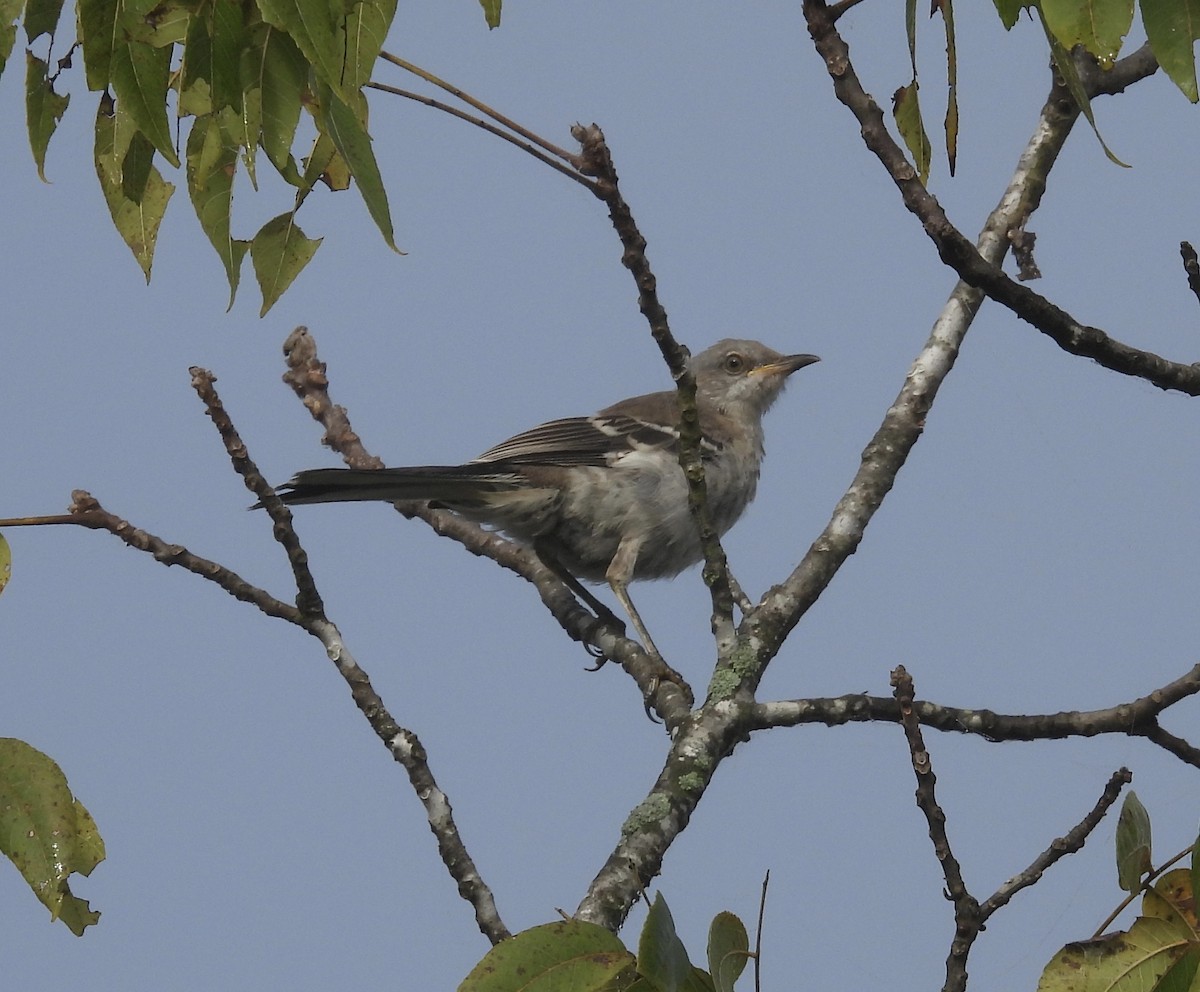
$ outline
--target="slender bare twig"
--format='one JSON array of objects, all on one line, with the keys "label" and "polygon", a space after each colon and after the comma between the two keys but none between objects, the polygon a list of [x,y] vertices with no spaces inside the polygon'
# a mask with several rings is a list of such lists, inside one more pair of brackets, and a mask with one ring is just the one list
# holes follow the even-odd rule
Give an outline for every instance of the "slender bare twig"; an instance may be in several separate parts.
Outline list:
[{"label": "slender bare twig", "polygon": [[266,615],[281,619],[307,629],[307,615],[296,607],[277,599],[261,589],[249,583],[231,569],[192,553],[182,545],[170,543],[133,525],[107,510],[89,493],[83,490],[74,490],[72,494],[72,504],[67,515],[57,516],[14,518],[0,520],[0,527],[37,526],[68,524],[110,533],[130,547],[149,554],[162,564],[169,566],[175,565],[215,583],[236,599],[253,605]]},{"label": "slender bare twig", "polygon": [[267,511],[275,525],[273,529],[274,537],[284,549],[292,569],[297,590],[296,605],[303,613],[321,617],[325,611],[308,564],[308,559],[290,522],[291,516],[289,509],[279,500],[248,454],[215,389],[216,378],[210,371],[194,366],[190,370],[192,385],[204,404],[206,412],[219,433],[235,470]]},{"label": "slender bare twig", "polygon": [[428,71],[386,51],[381,51],[380,58],[419,77],[461,100],[504,127],[538,146],[557,158],[575,168],[579,166],[578,157],[557,146],[475,98],[459,88]]},{"label": "slender bare twig", "polygon": [[755,948],[753,953],[755,992],[761,992],[762,939],[765,917],[765,908],[770,876],[769,869],[765,874],[761,888],[760,901],[756,929]]},{"label": "slender bare twig", "polygon": [[967,889],[958,860],[953,853],[945,826],[946,816],[936,800],[936,778],[913,705],[914,689],[912,677],[901,664],[892,673],[891,680],[917,781],[916,802],[926,819],[929,836],[944,877],[947,897],[954,904],[955,934],[946,966],[947,976],[943,992],[961,992],[967,987],[966,963],[970,948],[982,925],[979,903]]},{"label": "slender bare twig", "polygon": [[474,125],[510,143],[533,156],[557,171],[594,192],[596,187],[593,181],[582,175],[572,166],[566,165],[535,147],[530,143],[522,140],[498,126],[471,115],[459,109],[427,96],[375,81],[366,83],[367,87],[417,102],[455,117]]},{"label": "slender bare twig", "polygon": [[1118,798],[1124,786],[1132,780],[1132,774],[1127,768],[1121,768],[1112,775],[1101,796],[1091,811],[1063,837],[1056,838],[1045,851],[1040,854],[1029,867],[1004,883],[990,896],[980,904],[980,923],[985,923],[995,911],[1008,903],[1017,892],[1036,883],[1048,868],[1064,857],[1081,849],[1088,837]]}]

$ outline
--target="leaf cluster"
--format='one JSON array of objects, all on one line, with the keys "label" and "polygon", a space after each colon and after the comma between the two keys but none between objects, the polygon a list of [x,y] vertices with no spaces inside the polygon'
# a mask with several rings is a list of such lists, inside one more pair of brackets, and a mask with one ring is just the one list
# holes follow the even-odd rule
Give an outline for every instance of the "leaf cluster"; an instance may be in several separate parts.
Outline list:
[{"label": "leaf cluster", "polygon": [[[81,49],[86,88],[100,94],[96,108],[94,154],[96,171],[115,226],[149,281],[159,227],[175,188],[158,170],[160,160],[175,168],[185,165],[188,193],[200,225],[222,262],[234,301],[245,254],[251,256],[266,313],[313,256],[321,241],[304,236],[295,214],[318,182],[338,191],[355,182],[386,243],[395,250],[390,210],[368,131],[368,107],[363,91],[397,9],[395,0],[79,0],[74,27],[76,39],[65,54],[50,64],[63,14],[63,0],[0,0],[0,73],[7,65],[20,23],[26,34],[26,116],[31,149],[43,180],[47,147],[69,104],[71,95],[59,92],[61,74],[72,67],[76,51]],[[247,239],[234,237],[231,220],[234,184],[240,170],[256,190],[262,157],[295,192],[293,204]],[[313,136],[306,156],[297,155],[302,114],[308,115]],[[48,36],[46,58],[39,54]]]},{"label": "leaf cluster", "polygon": [[[1096,127],[1087,91],[1072,53],[1083,52],[1104,71],[1112,68],[1133,25],[1135,0],[993,0],[1004,28],[1013,29],[1024,11],[1039,22],[1045,33],[1054,65],[1112,162],[1124,165],[1104,143]],[[1161,67],[1191,103],[1200,101],[1193,43],[1200,38],[1200,0],[1139,0],[1137,5],[1149,45]],[[923,184],[927,180],[932,162],[932,147],[920,108],[917,63],[917,0],[906,0],[906,30],[913,78],[893,93],[893,112],[896,123]],[[959,116],[957,101],[957,53],[953,0],[931,0],[931,15],[941,13],[945,32],[947,107],[944,125],[946,155],[951,176],[955,170]]]},{"label": "leaf cluster", "polygon": [[[1200,887],[1200,840],[1155,870],[1153,866],[1150,816],[1133,791],[1129,793],[1123,805],[1116,832],[1116,860],[1119,886],[1131,895],[1101,927],[1101,932],[1132,899],[1142,896],[1141,912],[1128,930],[1100,933],[1090,939],[1065,945],[1048,963],[1038,984],[1038,992],[1083,992],[1089,990],[1156,992],[1191,992],[1200,988],[1200,923],[1197,919],[1195,894]],[[1167,869],[1190,853],[1190,868]]]}]

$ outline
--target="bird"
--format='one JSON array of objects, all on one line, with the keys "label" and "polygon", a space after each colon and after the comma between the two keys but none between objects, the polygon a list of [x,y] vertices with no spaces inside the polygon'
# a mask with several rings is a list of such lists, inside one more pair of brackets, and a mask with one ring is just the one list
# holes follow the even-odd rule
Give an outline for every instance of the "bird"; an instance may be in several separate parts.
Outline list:
[{"label": "bird", "polygon": [[[578,581],[607,582],[649,653],[662,658],[628,593],[629,582],[673,577],[704,557],[697,526],[688,506],[688,485],[678,460],[680,410],[675,389],[624,399],[593,414],[549,421],[499,443],[464,464],[381,468],[317,468],[299,472],[277,492],[284,504],[298,505],[347,501],[421,501],[489,527],[528,547],[602,618],[622,623]],[[688,360],[694,377],[709,509],[717,533],[722,536],[742,515],[756,494],[764,448],[762,420],[794,372],[820,360],[813,354],[782,354],[754,340],[723,339]]]}]

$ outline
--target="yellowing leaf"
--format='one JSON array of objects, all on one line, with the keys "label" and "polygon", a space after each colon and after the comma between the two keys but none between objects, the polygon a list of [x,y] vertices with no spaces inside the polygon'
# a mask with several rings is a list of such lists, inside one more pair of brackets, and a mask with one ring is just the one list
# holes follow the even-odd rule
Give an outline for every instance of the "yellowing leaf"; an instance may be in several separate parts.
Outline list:
[{"label": "yellowing leaf", "polygon": [[[241,266],[250,242],[231,238],[232,191],[238,158],[238,144],[218,118],[208,115],[195,120],[189,137],[187,151],[187,170],[188,192],[201,226],[220,258],[230,286],[229,307],[233,304],[239,282]],[[226,108],[223,119],[233,122],[237,119],[231,108]]]},{"label": "yellowing leaf", "polygon": [[909,85],[899,88],[893,96],[893,112],[897,127],[910,153],[922,184],[927,183],[931,161],[931,145],[923,124],[918,101],[918,86],[915,79]]},{"label": "yellowing leaf", "polygon": [[1133,0],[1041,0],[1040,9],[1049,30],[1068,52],[1077,45],[1081,45],[1099,60],[1102,67],[1109,68],[1118,56],[1123,42],[1131,26],[1133,14]]},{"label": "yellowing leaf", "polygon": [[70,791],[64,774],[54,760],[22,741],[0,737],[0,851],[14,863],[41,902],[50,910],[52,919],[60,919],[77,935],[99,920],[99,912],[90,910],[87,902],[72,895],[67,881],[72,872],[87,876],[105,856],[104,845],[91,816]]},{"label": "yellowing leaf", "polygon": [[0,592],[3,591],[11,577],[11,564],[12,560],[11,549],[7,541],[1,533],[0,536]]},{"label": "yellowing leaf", "polygon": [[1116,933],[1094,940],[1069,944],[1056,954],[1043,972],[1037,987],[1038,992],[1092,992],[1096,990],[1152,990],[1158,981],[1192,950],[1192,943],[1178,928],[1163,920],[1139,917],[1128,932]]},{"label": "yellowing leaf", "polygon": [[149,282],[158,229],[175,186],[163,180],[156,167],[147,164],[153,152],[148,140],[118,105],[114,110],[111,100],[102,100],[97,114],[94,156],[98,178],[115,227],[134,255]]}]

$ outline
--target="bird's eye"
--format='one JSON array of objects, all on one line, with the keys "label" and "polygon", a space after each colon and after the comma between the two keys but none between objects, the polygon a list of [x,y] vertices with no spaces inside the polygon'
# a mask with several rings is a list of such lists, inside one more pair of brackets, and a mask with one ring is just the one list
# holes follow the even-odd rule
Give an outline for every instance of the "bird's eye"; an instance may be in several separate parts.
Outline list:
[{"label": "bird's eye", "polygon": [[726,372],[732,374],[740,374],[746,369],[746,361],[743,356],[738,353],[734,352],[727,355],[724,360],[723,367]]}]

